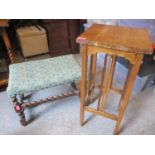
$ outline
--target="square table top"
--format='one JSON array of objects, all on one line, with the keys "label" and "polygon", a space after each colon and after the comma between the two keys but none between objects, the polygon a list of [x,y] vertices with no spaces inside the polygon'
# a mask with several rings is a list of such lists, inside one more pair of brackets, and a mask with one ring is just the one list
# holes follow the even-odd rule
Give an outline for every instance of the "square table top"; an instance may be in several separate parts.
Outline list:
[{"label": "square table top", "polygon": [[86,44],[90,45],[97,46],[110,49],[123,51],[134,52],[138,53],[151,54],[153,50],[152,47],[152,43],[149,34],[147,30],[142,28],[132,28],[120,26],[116,26],[99,24],[94,24],[83,33],[77,38],[77,43]]}]

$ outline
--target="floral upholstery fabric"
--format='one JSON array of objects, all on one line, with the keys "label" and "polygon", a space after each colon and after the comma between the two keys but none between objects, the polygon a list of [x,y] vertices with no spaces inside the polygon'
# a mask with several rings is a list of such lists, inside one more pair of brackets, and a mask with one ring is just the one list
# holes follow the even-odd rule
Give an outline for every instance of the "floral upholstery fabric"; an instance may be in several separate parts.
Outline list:
[{"label": "floral upholstery fabric", "polygon": [[54,58],[50,58],[42,60],[38,60],[34,61],[26,62],[15,64],[10,65],[9,68],[9,82],[7,90],[9,96],[12,97],[16,95],[32,92],[51,87],[76,81],[76,80],[80,80],[81,74],[81,69],[80,67],[75,60],[73,56],[74,55],[68,55],[66,56],[62,56]]}]

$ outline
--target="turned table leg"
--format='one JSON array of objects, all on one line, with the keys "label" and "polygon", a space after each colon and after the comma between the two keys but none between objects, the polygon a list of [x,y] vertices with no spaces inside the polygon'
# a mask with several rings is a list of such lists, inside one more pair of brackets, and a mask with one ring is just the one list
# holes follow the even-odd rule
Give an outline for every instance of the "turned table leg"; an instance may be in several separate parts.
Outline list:
[{"label": "turned table leg", "polygon": [[72,81],[71,86],[74,90],[78,90],[78,89],[75,82],[73,82]]},{"label": "turned table leg", "polygon": [[132,89],[134,85],[135,80],[139,70],[141,63],[141,62],[143,58],[143,54],[139,54],[138,56],[137,54],[137,58],[135,62],[135,63],[130,66],[126,80],[124,87],[123,94],[120,101],[119,110],[119,114],[115,129],[114,130],[114,134],[118,134],[120,131],[120,124],[123,118],[126,108],[128,104],[129,98],[132,91]]}]

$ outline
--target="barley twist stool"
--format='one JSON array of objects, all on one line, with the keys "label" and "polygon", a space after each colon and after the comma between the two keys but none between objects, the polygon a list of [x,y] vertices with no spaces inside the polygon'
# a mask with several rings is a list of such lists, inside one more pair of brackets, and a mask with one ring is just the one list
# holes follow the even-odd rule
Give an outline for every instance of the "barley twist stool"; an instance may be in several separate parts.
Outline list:
[{"label": "barley twist stool", "polygon": [[[67,55],[65,56],[61,56],[53,58],[47,58],[47,59],[24,62],[16,64],[11,64],[9,67],[9,81],[7,91],[8,95],[12,98],[12,101],[14,105],[15,110],[18,114],[20,118],[20,121],[22,125],[26,125],[27,121],[25,120],[24,109],[38,105],[42,103],[50,101],[54,101],[58,99],[62,99],[69,96],[78,95],[79,91],[75,90],[68,92],[55,96],[53,96],[36,101],[32,102],[24,102],[24,94],[31,93],[48,88],[67,84],[71,84],[74,85],[74,82],[80,80],[81,76],[81,71],[80,67],[73,57],[73,55]],[[18,96],[22,96],[22,101],[20,102],[17,98]]]},{"label": "barley twist stool", "polygon": [[[82,48],[82,70],[81,89],[81,93],[80,116],[80,122],[83,126],[84,114],[85,111],[89,112],[109,118],[116,121],[116,126],[114,130],[114,134],[118,134],[120,131],[120,124],[123,118],[125,111],[127,107],[130,95],[137,75],[141,64],[143,59],[143,54],[152,54],[152,48],[150,39],[148,33],[145,29],[130,28],[124,27],[110,26],[98,24],[95,24],[87,30],[77,38],[77,43],[80,43]],[[130,64],[127,77],[123,89],[114,88],[112,84],[113,80],[114,73],[116,61],[116,57],[122,57],[128,60]],[[113,114],[106,112],[106,107],[109,91],[113,91],[117,93],[121,94],[121,97],[118,109],[118,115]],[[97,53],[105,53],[104,63],[103,67],[101,84],[99,86],[95,85]],[[97,86],[100,89],[98,105],[96,108],[91,108],[87,103],[93,97],[94,90]]]},{"label": "barley twist stool", "polygon": [[[28,61],[30,62],[15,63],[15,59],[13,50],[12,49],[10,41],[6,31],[5,28],[2,28],[2,35],[8,54],[10,60],[9,73],[9,78],[8,83],[7,92],[13,103],[15,111],[18,114],[21,125],[25,126],[32,120],[26,120],[25,116],[24,111],[27,108],[33,107],[49,101],[53,101],[67,97],[77,95],[79,95],[79,92],[76,86],[75,82],[80,80],[81,78],[81,69],[79,65],[74,58],[73,54],[68,55],[51,58],[46,59],[42,60]],[[49,88],[62,85],[66,85],[64,84],[71,84],[71,85],[74,89],[74,90],[45,98],[31,102],[26,101],[25,94],[29,93],[33,93],[37,91],[42,90],[46,88]],[[8,21],[9,20],[0,20],[0,26],[4,27],[8,27],[9,26]]]}]

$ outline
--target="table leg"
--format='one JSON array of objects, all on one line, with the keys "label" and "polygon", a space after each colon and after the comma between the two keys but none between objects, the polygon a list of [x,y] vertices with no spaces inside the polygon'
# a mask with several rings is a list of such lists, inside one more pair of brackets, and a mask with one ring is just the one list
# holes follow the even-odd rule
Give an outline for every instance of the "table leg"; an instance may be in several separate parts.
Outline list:
[{"label": "table leg", "polygon": [[87,46],[82,46],[82,71],[81,75],[82,73],[81,78],[81,85],[80,100],[81,103],[80,104],[80,124],[83,125],[84,115],[85,98],[86,94],[86,83],[87,69]]},{"label": "table leg", "polygon": [[129,69],[125,84],[123,94],[121,98],[119,112],[119,114],[115,129],[114,130],[114,134],[118,134],[120,130],[120,124],[123,118],[126,108],[128,104],[129,98],[132,91],[132,89],[134,85],[135,80],[139,70],[141,63],[141,62],[143,58],[143,54],[139,54],[138,56],[137,54],[137,60],[136,58],[135,64],[131,65],[130,69]]}]

